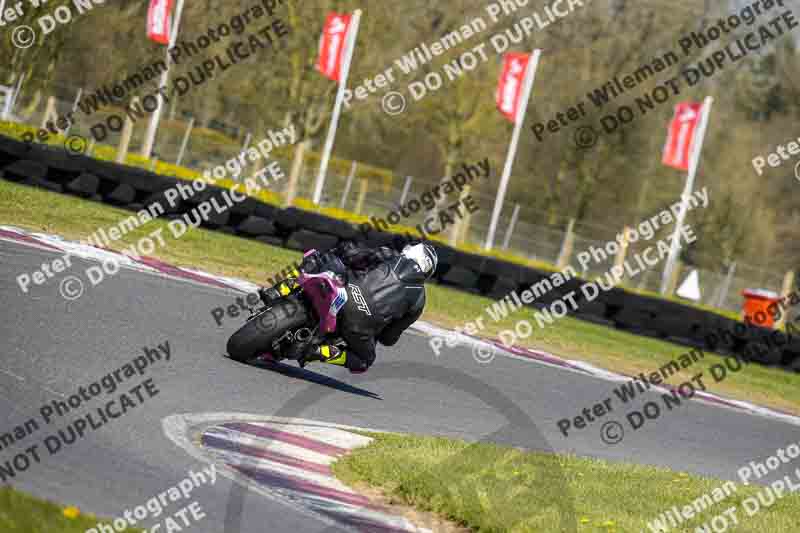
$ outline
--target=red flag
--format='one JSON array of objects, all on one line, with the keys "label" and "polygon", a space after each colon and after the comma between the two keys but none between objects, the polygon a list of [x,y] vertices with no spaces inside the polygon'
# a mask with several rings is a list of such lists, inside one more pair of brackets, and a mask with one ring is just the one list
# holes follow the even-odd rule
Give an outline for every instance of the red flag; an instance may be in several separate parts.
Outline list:
[{"label": "red flag", "polygon": [[503,70],[500,77],[496,93],[496,103],[498,108],[510,121],[515,122],[518,112],[520,103],[522,98],[524,79],[527,66],[530,59],[530,54],[518,53],[507,53],[505,57]]},{"label": "red flag", "polygon": [[147,37],[160,44],[169,44],[170,40],[171,18],[170,16],[172,7],[173,0],[151,0],[148,12],[147,21]]},{"label": "red flag", "polygon": [[319,56],[317,68],[322,74],[335,81],[340,81],[340,76],[346,43],[346,39],[349,29],[352,15],[334,13],[330,13],[327,17],[319,45]]},{"label": "red flag", "polygon": [[688,172],[693,141],[702,112],[702,104],[687,102],[682,102],[676,105],[674,116],[669,126],[668,136],[663,152],[662,163]]}]

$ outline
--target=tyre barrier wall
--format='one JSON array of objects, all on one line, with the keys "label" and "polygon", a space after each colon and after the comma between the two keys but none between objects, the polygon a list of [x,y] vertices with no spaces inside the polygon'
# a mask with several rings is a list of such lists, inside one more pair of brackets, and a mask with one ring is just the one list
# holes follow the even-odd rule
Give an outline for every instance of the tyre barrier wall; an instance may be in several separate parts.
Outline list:
[{"label": "tyre barrier wall", "polygon": [[[767,365],[800,372],[800,335],[787,335],[752,325],[745,330],[740,322],[709,312],[675,302],[627,292],[618,288],[603,292],[592,302],[583,301],[582,280],[574,278],[539,297],[530,307],[543,308],[574,290],[579,308],[569,314],[577,318],[638,334],[663,339],[690,347],[710,350]],[[176,218],[208,199],[221,194],[223,189],[211,185],[188,201],[181,201],[172,207],[164,199],[163,192],[181,180],[114,163],[100,161],[44,145],[27,144],[0,135],[0,177],[7,180],[89,199],[121,208],[137,211],[158,200],[165,209],[164,218]],[[347,222],[291,207],[281,208],[249,198],[203,223],[203,227],[273,245],[301,251],[311,248],[325,250],[344,240],[353,240],[372,246],[389,244],[398,247],[405,243],[403,236],[377,231],[365,235]],[[544,279],[549,279],[551,272],[457,250],[432,241],[438,252],[440,264],[434,279],[440,284],[495,299],[501,298],[514,290],[521,292]]]}]

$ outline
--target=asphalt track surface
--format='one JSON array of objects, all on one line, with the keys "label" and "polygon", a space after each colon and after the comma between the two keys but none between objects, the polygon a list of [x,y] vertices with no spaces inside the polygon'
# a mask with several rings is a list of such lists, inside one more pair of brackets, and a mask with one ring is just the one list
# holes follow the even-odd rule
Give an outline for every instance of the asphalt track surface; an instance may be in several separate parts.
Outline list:
[{"label": "asphalt track surface", "polygon": [[[142,503],[204,465],[173,444],[163,433],[161,420],[172,414],[229,412],[300,417],[320,421],[401,432],[441,435],[473,441],[487,439],[516,446],[660,466],[736,481],[736,469],[750,461],[765,458],[800,438],[800,426],[697,402],[689,402],[610,446],[600,439],[600,422],[564,438],[555,423],[611,395],[615,384],[577,372],[502,356],[487,364],[478,364],[468,347],[446,349],[436,358],[422,334],[408,331],[394,348],[381,348],[376,365],[365,375],[351,375],[342,368],[317,366],[309,371],[292,369],[281,372],[239,364],[224,358],[226,340],[244,320],[229,318],[219,328],[211,318],[210,309],[234,303],[235,292],[123,269],[73,302],[64,301],[53,282],[22,294],[15,280],[20,273],[32,271],[58,254],[0,241],[0,283],[2,358],[0,366],[0,431],[7,431],[31,417],[38,417],[39,406],[97,380],[141,354],[142,347],[170,341],[171,361],[155,363],[144,375],[154,379],[160,394],[51,457],[46,455],[10,483],[29,493],[110,517]],[[231,501],[232,481],[220,477],[214,486],[199,488],[195,494],[207,516],[191,531],[262,532],[335,531],[317,520],[254,494]],[[37,442],[72,418],[68,416],[19,442],[20,449]],[[6,461],[17,447],[0,451],[0,460]],[[75,258],[78,270],[92,264]]]}]

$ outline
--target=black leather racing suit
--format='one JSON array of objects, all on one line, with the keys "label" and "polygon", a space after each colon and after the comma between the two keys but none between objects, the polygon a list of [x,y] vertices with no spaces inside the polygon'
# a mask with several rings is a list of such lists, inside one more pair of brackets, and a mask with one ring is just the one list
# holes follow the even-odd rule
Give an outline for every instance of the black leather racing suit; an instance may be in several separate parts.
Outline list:
[{"label": "black leather racing suit", "polygon": [[[394,249],[386,247],[374,248],[362,248],[347,242],[322,255],[318,269],[334,271],[345,276],[348,301],[338,315],[338,332],[348,345],[346,367],[354,372],[364,371],[374,362],[376,341],[391,347],[397,342],[403,332],[421,316],[425,305],[424,276],[416,262],[407,258]],[[341,272],[341,263],[346,267],[346,272]],[[340,264],[335,258],[342,259]]]}]

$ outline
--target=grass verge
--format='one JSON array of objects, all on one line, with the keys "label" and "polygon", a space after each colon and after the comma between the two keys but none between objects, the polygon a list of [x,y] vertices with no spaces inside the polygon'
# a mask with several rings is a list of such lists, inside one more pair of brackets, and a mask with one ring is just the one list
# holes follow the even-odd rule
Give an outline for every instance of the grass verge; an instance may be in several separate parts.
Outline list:
[{"label": "grass verge", "polygon": [[[155,220],[121,237],[115,248],[121,250],[160,227],[167,246],[155,250],[156,257],[175,265],[196,267],[213,273],[246,279],[259,284],[301,258],[300,253],[221,233],[199,229],[188,232],[179,240],[173,238],[163,220]],[[530,337],[521,341],[522,345],[551,352],[567,358],[582,360],[613,371],[633,375],[643,372],[649,374],[688,350],[684,347],[567,317],[544,329],[535,329]],[[84,239],[99,228],[107,228],[130,216],[130,212],[93,202],[0,180],[0,224],[14,225],[32,230],[58,234],[73,240]],[[712,392],[800,414],[800,374],[751,364],[717,384],[705,373],[704,382]],[[424,319],[446,327],[460,327],[482,315],[493,300],[440,286],[429,285]],[[672,376],[669,381],[676,385],[688,380],[698,372],[723,361],[717,354],[706,354],[704,360]],[[484,335],[496,337],[501,330],[512,328],[517,320],[530,317],[530,310],[522,310],[497,323],[486,317]]]},{"label": "grass verge", "polygon": [[[606,462],[599,460],[524,451],[485,443],[469,443],[444,438],[377,434],[371,444],[355,451],[333,464],[333,472],[346,483],[357,486],[365,483],[378,489],[390,503],[401,503],[448,519],[474,531],[487,532],[546,532],[571,531],[565,525],[577,523],[579,533],[613,533],[651,531],[647,525],[674,506],[680,509],[709,493],[713,504],[703,507],[704,511],[677,528],[668,527],[669,532],[691,532],[733,506],[740,524],[729,529],[741,533],[796,531],[800,518],[800,495],[786,495],[768,508],[749,516],[744,501],[755,496],[763,488],[729,483],[723,489],[723,482],[660,468]],[[722,491],[719,499],[712,495],[714,489]]]},{"label": "grass verge", "polygon": [[[4,533],[82,533],[98,524],[98,518],[92,515],[84,515],[75,507],[63,507],[53,503],[34,498],[9,487],[1,487],[0,492],[0,530]],[[129,529],[130,533],[135,533],[142,530],[136,529]]]}]

